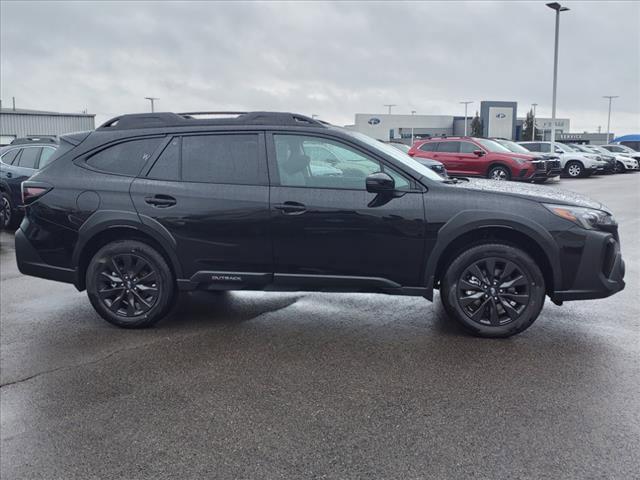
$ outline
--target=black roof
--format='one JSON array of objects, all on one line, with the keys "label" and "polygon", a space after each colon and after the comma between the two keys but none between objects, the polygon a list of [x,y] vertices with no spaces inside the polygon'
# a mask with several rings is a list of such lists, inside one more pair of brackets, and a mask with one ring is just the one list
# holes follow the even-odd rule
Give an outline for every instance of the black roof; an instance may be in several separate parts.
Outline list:
[{"label": "black roof", "polygon": [[[283,112],[195,112],[179,113],[165,112],[134,114],[127,114],[115,117],[101,125],[97,130],[124,130],[142,128],[181,127],[188,126],[196,126],[251,125],[290,126],[310,126],[326,128],[327,123],[298,114]],[[218,116],[218,118],[196,118],[202,116]]]}]

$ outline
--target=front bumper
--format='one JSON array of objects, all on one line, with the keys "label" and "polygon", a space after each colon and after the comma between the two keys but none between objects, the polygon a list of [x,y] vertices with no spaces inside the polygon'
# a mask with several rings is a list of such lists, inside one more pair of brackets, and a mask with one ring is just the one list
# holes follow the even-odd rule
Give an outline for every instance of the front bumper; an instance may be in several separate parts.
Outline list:
[{"label": "front bumper", "polygon": [[[607,232],[595,231],[586,231],[584,244],[573,274],[567,289],[556,290],[550,297],[556,303],[571,300],[598,299],[610,296],[624,289],[625,264],[622,258],[619,242],[616,235]],[[568,247],[572,252],[576,252],[576,245]]]}]

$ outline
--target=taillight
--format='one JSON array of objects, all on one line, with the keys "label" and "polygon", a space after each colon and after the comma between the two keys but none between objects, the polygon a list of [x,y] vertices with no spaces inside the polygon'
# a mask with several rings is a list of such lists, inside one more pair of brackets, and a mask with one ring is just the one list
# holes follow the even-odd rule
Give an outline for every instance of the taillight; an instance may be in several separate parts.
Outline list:
[{"label": "taillight", "polygon": [[27,205],[33,202],[42,196],[53,188],[52,186],[45,184],[41,182],[32,182],[26,181],[22,183],[22,197],[23,205]]}]

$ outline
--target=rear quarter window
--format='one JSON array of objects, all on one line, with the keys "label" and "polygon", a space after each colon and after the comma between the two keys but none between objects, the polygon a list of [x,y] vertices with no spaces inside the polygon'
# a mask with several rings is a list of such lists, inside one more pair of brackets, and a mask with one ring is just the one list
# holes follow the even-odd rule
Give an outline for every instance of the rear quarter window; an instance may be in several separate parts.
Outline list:
[{"label": "rear quarter window", "polygon": [[104,172],[128,176],[136,176],[140,171],[148,159],[152,156],[162,140],[162,138],[148,138],[144,139],[131,140],[116,144],[106,148],[94,154],[87,158],[86,163],[90,167]]}]

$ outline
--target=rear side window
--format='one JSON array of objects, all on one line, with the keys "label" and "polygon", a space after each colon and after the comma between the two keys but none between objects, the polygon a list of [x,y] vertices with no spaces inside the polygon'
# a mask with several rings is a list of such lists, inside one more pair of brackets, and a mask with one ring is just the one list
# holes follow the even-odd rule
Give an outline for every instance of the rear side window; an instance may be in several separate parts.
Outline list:
[{"label": "rear side window", "polygon": [[428,142],[423,144],[418,148],[422,151],[435,151],[438,144],[437,142]]},{"label": "rear side window", "polygon": [[459,146],[460,142],[452,141],[448,141],[450,142],[440,142],[438,146],[438,152],[451,153],[455,153],[459,151]]},{"label": "rear side window", "polygon": [[54,148],[48,147],[44,147],[42,150],[41,157],[40,155],[39,169],[41,169],[50,163],[56,150]]},{"label": "rear side window", "polygon": [[2,156],[2,162],[8,165],[12,165],[19,153],[21,149],[14,149]]},{"label": "rear side window", "polygon": [[200,182],[249,185],[267,184],[259,153],[258,134],[219,134],[214,135],[186,136],[182,138],[182,180],[189,182]]},{"label": "rear side window", "polygon": [[23,149],[18,161],[18,166],[26,168],[35,169],[42,149],[39,147],[29,147]]},{"label": "rear side window", "polygon": [[153,154],[162,140],[162,138],[149,138],[143,139],[127,141],[108,147],[89,157],[86,162],[91,167],[104,172],[130,176],[136,176],[140,171],[144,164]]},{"label": "rear side window", "polygon": [[180,145],[181,139],[178,137],[172,139],[162,152],[149,172],[148,177],[155,179],[164,180],[176,181],[180,179]]}]

